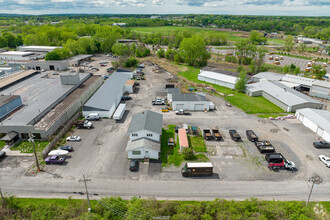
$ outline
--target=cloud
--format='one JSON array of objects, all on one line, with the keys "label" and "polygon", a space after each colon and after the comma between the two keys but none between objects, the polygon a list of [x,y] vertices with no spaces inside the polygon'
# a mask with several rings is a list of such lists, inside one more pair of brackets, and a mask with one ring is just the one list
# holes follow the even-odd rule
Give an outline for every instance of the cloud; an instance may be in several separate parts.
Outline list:
[{"label": "cloud", "polygon": [[194,6],[198,7],[202,6],[203,7],[216,7],[226,5],[228,4],[224,1],[226,0],[194,0],[177,0],[177,4],[180,5]]},{"label": "cloud", "polygon": [[164,5],[165,3],[165,1],[163,0],[153,0],[152,3],[154,5]]},{"label": "cloud", "polygon": [[262,6],[267,5],[275,5],[287,7],[302,6],[328,6],[330,5],[330,1],[328,0],[242,0],[244,1],[240,1],[239,4],[244,5]]}]

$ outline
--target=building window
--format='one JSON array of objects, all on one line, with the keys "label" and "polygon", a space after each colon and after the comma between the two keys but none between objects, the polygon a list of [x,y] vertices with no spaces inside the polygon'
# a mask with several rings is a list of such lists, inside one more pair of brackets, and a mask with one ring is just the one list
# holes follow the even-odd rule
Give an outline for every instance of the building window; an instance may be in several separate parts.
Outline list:
[{"label": "building window", "polygon": [[141,155],[141,151],[132,151],[132,154],[135,155]]},{"label": "building window", "polygon": [[137,137],[139,135],[136,133],[132,133],[132,136]]},{"label": "building window", "polygon": [[154,135],[151,134],[147,134],[147,137],[152,137]]}]

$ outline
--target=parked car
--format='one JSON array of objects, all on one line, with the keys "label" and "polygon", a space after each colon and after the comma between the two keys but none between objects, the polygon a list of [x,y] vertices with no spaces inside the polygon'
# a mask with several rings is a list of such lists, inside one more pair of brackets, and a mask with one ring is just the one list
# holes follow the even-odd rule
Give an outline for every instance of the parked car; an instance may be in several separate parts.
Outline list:
[{"label": "parked car", "polygon": [[319,155],[319,160],[325,164],[329,169],[330,167],[330,158],[324,155]]},{"label": "parked car", "polygon": [[313,142],[313,146],[316,148],[330,148],[330,143],[325,141],[321,141],[319,142]]},{"label": "parked car", "polygon": [[80,136],[70,136],[66,138],[66,141],[81,141],[81,140]]},{"label": "parked car", "polygon": [[133,172],[134,171],[138,171],[139,166],[139,162],[136,160],[131,160],[129,166],[129,170]]},{"label": "parked car", "polygon": [[6,154],[6,152],[4,151],[0,151],[0,159],[1,159],[5,158]]},{"label": "parked car", "polygon": [[57,149],[60,150],[65,150],[71,152],[73,151],[73,147],[72,146],[64,145],[62,146],[61,146]]},{"label": "parked car", "polygon": [[55,164],[62,164],[64,163],[66,159],[65,157],[55,156],[49,156],[51,157],[47,157],[45,160],[45,163],[48,164],[52,163]]}]

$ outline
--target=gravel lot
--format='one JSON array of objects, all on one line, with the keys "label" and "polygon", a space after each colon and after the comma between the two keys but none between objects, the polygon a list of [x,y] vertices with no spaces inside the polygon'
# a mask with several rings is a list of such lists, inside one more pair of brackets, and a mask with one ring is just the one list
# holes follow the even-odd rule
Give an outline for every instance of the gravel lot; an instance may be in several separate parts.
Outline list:
[{"label": "gravel lot", "polygon": [[[214,166],[215,175],[209,179],[232,181],[250,181],[259,180],[264,181],[297,180],[305,180],[316,172],[326,181],[330,181],[329,169],[316,158],[320,154],[330,155],[330,150],[320,150],[312,148],[312,142],[317,140],[317,136],[295,119],[280,121],[272,121],[258,118],[252,115],[248,115],[234,107],[226,107],[223,98],[207,95],[208,99],[215,103],[217,110],[212,112],[194,112],[189,116],[177,116],[174,112],[164,113],[164,127],[170,124],[181,125],[185,123],[189,125],[197,126],[201,129],[208,128],[218,128],[225,139],[220,142],[208,141],[208,155]],[[73,135],[80,135],[83,141],[67,143],[75,148],[64,165],[47,165],[44,172],[39,174],[37,178],[61,178],[65,180],[81,180],[83,173],[90,179],[118,180],[189,181],[193,179],[182,177],[180,171],[181,167],[167,167],[162,169],[160,163],[140,164],[139,172],[131,173],[128,168],[129,162],[126,157],[125,149],[128,137],[127,130],[133,114],[147,109],[161,113],[161,106],[151,106],[151,101],[163,91],[163,86],[172,76],[166,72],[160,73],[154,73],[148,65],[145,70],[147,80],[139,81],[140,85],[137,93],[131,94],[132,100],[127,101],[127,111],[123,120],[118,123],[111,119],[104,119],[100,121],[94,122],[94,128],[90,130],[83,130],[75,129]],[[260,139],[270,141],[278,152],[282,153],[286,158],[295,162],[298,170],[295,174],[289,171],[271,172],[267,167],[263,155],[259,153],[255,145],[247,140],[245,133],[246,129],[253,129]],[[20,176],[25,167],[24,163],[15,163],[8,157],[0,163],[0,175],[13,172]],[[236,129],[244,141],[237,143],[231,140],[228,131],[230,129]],[[103,74],[102,69],[98,73]]]}]

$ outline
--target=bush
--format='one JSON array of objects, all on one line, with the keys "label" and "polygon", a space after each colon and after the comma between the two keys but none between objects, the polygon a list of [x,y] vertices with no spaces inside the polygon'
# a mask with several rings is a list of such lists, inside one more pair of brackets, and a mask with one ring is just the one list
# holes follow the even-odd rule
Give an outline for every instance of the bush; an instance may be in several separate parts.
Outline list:
[{"label": "bush", "polygon": [[194,153],[192,148],[185,148],[182,153],[185,160],[192,160],[194,157]]},{"label": "bush", "polygon": [[160,48],[157,53],[157,56],[160,58],[164,58],[165,57],[165,53],[164,49]]},{"label": "bush", "polygon": [[138,60],[133,57],[130,57],[125,63],[125,67],[129,67],[128,68],[132,67],[136,67],[138,63]]}]

